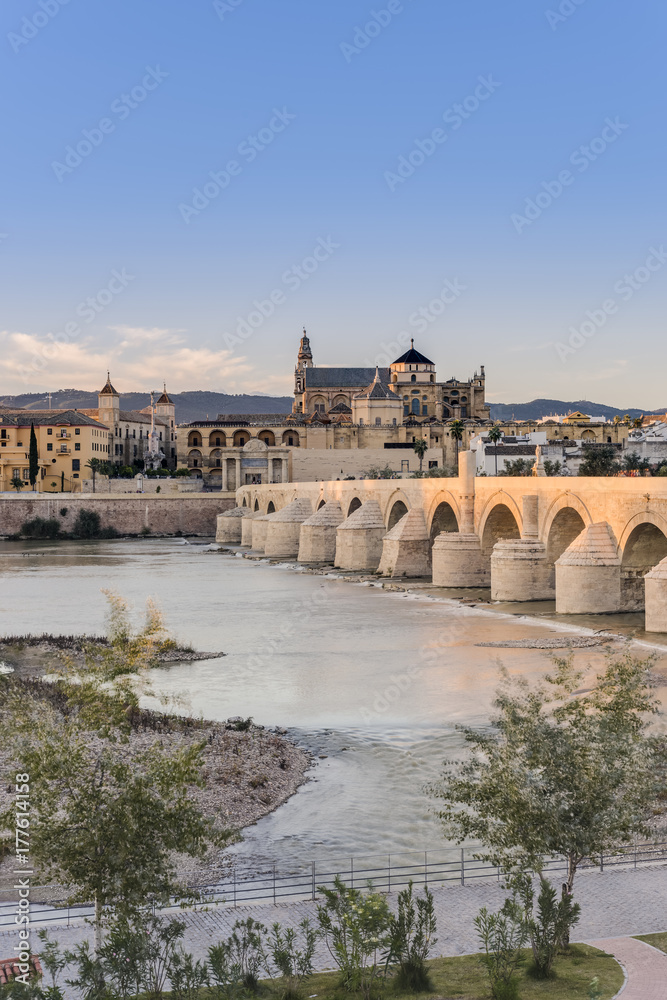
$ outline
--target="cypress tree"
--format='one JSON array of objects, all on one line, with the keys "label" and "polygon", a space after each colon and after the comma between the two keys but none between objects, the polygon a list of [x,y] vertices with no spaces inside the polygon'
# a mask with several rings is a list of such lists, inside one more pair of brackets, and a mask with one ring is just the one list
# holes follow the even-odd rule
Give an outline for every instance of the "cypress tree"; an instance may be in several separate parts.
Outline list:
[{"label": "cypress tree", "polygon": [[37,441],[33,422],[31,424],[29,451],[29,482],[34,489],[39,473],[39,458]]}]

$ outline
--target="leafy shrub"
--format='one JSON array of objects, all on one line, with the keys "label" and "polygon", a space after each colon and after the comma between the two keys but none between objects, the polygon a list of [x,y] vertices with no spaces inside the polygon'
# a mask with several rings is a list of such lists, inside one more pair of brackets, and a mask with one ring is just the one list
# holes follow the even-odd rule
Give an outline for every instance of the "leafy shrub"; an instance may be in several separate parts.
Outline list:
[{"label": "leafy shrub", "polygon": [[270,942],[271,958],[275,967],[280,973],[284,983],[280,1000],[297,1000],[301,995],[301,986],[313,974],[313,959],[318,933],[306,917],[299,925],[302,935],[302,946],[298,947],[296,931],[290,927],[283,930],[278,922],[273,924]]},{"label": "leafy shrub", "polygon": [[101,526],[100,515],[95,511],[84,508],[77,513],[73,528],[73,535],[77,538],[95,538],[99,536]]},{"label": "leafy shrub", "polygon": [[332,890],[321,886],[320,890],[325,900],[324,905],[318,906],[318,919],[329,951],[341,973],[341,985],[350,992],[361,991],[365,1000],[369,1000],[381,973],[381,959],[390,946],[389,930],[391,922],[391,914],[384,896],[373,891],[369,882],[369,893],[364,894],[359,890],[347,887],[340,876],[336,876]]},{"label": "leafy shrub", "polygon": [[512,900],[507,900],[499,912],[490,914],[484,906],[474,920],[483,953],[482,960],[490,980],[492,996],[497,1000],[518,1000],[518,982],[516,973],[523,960],[521,950],[526,940],[526,929],[519,906]]},{"label": "leafy shrub", "polygon": [[61,517],[65,517],[66,516],[68,512],[68,508],[66,507],[62,507],[59,512]]},{"label": "leafy shrub", "polygon": [[398,894],[398,912],[396,917],[392,917],[389,929],[390,940],[388,962],[397,964],[396,986],[401,990],[416,992],[424,992],[433,990],[428,973],[426,963],[431,946],[437,942],[434,936],[436,925],[432,893],[425,886],[423,898],[413,898],[413,881],[409,881],[409,887]]},{"label": "leafy shrub", "polygon": [[190,477],[190,470],[187,468],[181,468],[176,469],[175,476],[180,477]]},{"label": "leafy shrub", "polygon": [[196,1000],[202,987],[208,984],[208,970],[206,964],[194,959],[193,955],[178,949],[172,956],[168,971],[168,975],[171,985],[172,999],[177,1000]]},{"label": "leafy shrub", "polygon": [[557,891],[549,881],[540,875],[540,890],[537,900],[537,909],[534,913],[534,893],[531,880],[525,878],[522,892],[525,914],[524,919],[531,946],[533,961],[531,974],[540,979],[549,978],[552,973],[553,962],[559,950],[568,946],[571,929],[579,919],[580,905],[572,902],[571,896],[566,890],[559,901],[557,897]]},{"label": "leafy shrub", "polygon": [[19,533],[22,537],[34,539],[55,539],[59,537],[61,529],[60,523],[56,518],[46,519],[37,517],[22,524]]}]

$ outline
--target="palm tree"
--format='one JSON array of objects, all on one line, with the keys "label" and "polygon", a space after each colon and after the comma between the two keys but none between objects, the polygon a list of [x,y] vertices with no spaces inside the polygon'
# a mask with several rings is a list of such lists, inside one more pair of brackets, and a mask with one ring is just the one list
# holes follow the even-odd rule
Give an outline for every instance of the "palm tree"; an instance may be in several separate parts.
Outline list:
[{"label": "palm tree", "polygon": [[632,423],[634,427],[638,429],[642,427],[643,425],[643,416],[638,416],[640,417],[635,417]]},{"label": "palm tree", "polygon": [[415,452],[419,458],[419,472],[421,473],[423,469],[423,459],[425,454],[428,449],[428,444],[426,440],[422,439],[416,439],[413,446]]},{"label": "palm tree", "polygon": [[452,422],[450,426],[450,431],[451,437],[456,441],[456,462],[458,467],[459,442],[462,441],[464,433],[464,425],[462,421],[457,419]]},{"label": "palm tree", "polygon": [[93,493],[95,493],[96,487],[96,475],[100,469],[101,463],[101,459],[93,457],[86,463],[85,467],[91,470],[92,474],[93,489]]},{"label": "palm tree", "polygon": [[488,438],[494,445],[495,471],[495,476],[498,476],[497,461],[497,442],[501,439],[503,435],[499,424],[495,424],[490,430],[488,434]]}]

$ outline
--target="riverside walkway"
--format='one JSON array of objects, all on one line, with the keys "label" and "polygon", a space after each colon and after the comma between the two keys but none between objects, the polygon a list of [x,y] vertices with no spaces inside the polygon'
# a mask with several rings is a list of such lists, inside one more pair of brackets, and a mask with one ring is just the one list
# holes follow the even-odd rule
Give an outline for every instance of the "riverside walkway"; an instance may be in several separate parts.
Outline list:
[{"label": "riverside walkway", "polygon": [[[582,906],[581,920],[574,929],[573,940],[592,943],[615,954],[612,944],[617,947],[619,960],[628,970],[631,978],[645,966],[650,975],[652,966],[656,964],[656,973],[664,967],[659,953],[645,945],[639,949],[616,941],[634,935],[667,931],[667,913],[664,902],[667,897],[667,865],[638,870],[593,871],[580,875],[575,884],[575,898]],[[478,951],[478,943],[472,919],[483,905],[495,911],[503,904],[505,894],[500,885],[487,882],[468,886],[453,885],[433,890],[437,924],[437,942],[431,957],[469,954]],[[251,916],[269,927],[275,922],[294,927],[306,917],[315,922],[317,904],[311,900],[290,903],[246,905],[238,907],[219,906],[206,910],[177,911],[187,925],[182,945],[197,958],[205,958],[208,948],[230,934],[235,921]],[[63,947],[71,948],[85,940],[92,941],[92,928],[80,918],[69,926],[49,924],[49,936]],[[0,954],[11,954],[17,935],[11,930],[0,933]],[[315,968],[322,969],[331,968],[331,959],[323,944],[319,942]],[[660,972],[661,993],[635,993],[644,1000],[666,996],[664,972]],[[636,996],[626,991],[622,1000],[632,1000]],[[397,895],[391,894],[387,899],[395,906]]]}]

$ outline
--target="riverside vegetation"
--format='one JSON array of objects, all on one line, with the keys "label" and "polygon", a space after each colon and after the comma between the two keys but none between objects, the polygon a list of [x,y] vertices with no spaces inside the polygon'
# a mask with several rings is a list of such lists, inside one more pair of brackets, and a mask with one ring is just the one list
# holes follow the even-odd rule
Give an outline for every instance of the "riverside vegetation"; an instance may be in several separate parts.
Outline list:
[{"label": "riverside vegetation", "polygon": [[[481,955],[455,959],[427,960],[430,949],[436,943],[432,896],[426,887],[422,897],[414,897],[412,884],[398,895],[396,915],[389,910],[386,898],[369,885],[367,893],[349,887],[338,878],[332,889],[319,889],[324,901],[318,908],[316,927],[305,918],[296,929],[275,923],[270,929],[250,917],[236,922],[229,937],[210,947],[205,960],[198,959],[181,946],[186,923],[177,917],[166,919],[149,910],[109,920],[104,941],[93,954],[87,942],[66,953],[42,931],[41,960],[47,981],[8,985],[0,993],[16,1000],[63,1000],[65,984],[85,1000],[126,1000],[141,996],[155,1000],[167,995],[176,1000],[247,1000],[257,997],[278,1000],[299,1000],[307,994],[326,1000],[354,997],[364,1000],[444,995],[477,1000],[487,997],[490,983],[495,997],[518,996],[500,991],[492,969],[512,967],[510,983],[521,984],[524,1000],[568,1000],[580,997],[608,1000],[623,982],[621,970],[611,957],[588,946],[567,947],[567,955],[558,958],[558,980],[545,982],[535,978],[527,953],[520,951],[520,939],[500,940],[479,932],[487,951]],[[314,973],[315,949],[322,938],[338,972]]]},{"label": "riverside vegetation", "polygon": [[[145,625],[136,633],[130,625],[128,608],[122,599],[109,592],[109,643],[85,648],[80,656],[66,655],[48,667],[48,677],[27,678],[11,674],[0,675],[0,756],[5,779],[19,770],[31,774],[31,861],[40,878],[64,884],[70,903],[95,901],[95,938],[101,944],[103,924],[109,913],[128,917],[149,902],[158,905],[171,896],[190,898],[197,894],[186,886],[183,875],[206,864],[216,877],[223,847],[238,837],[237,829],[273,809],[299,786],[309,761],[305,754],[289,742],[250,723],[225,725],[142,709],[139,699],[154,692],[150,675],[169,639],[159,611],[149,602]],[[3,848],[8,852],[13,842],[14,804],[3,786],[0,825]]]}]

